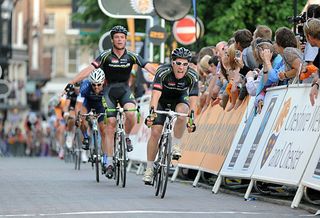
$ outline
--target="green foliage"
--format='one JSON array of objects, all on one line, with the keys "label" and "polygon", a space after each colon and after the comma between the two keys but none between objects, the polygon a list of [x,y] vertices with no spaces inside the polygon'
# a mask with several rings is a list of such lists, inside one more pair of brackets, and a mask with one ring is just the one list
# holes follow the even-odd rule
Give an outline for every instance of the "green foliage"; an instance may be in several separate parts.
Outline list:
[{"label": "green foliage", "polygon": [[[204,37],[198,40],[198,45],[188,46],[193,50],[197,50],[204,46],[214,45],[221,40],[227,40],[232,37],[233,33],[238,29],[246,28],[253,32],[257,24],[263,24],[268,26],[274,31],[278,28],[284,26],[291,28],[293,26],[287,20],[288,17],[293,16],[293,0],[214,0],[197,0],[197,13],[199,18],[203,21],[205,28],[205,32]],[[126,26],[126,19],[117,19],[111,18],[102,13],[98,5],[97,0],[79,0],[80,5],[85,6],[86,9],[83,13],[74,15],[75,20],[86,22],[90,22],[100,20],[102,24],[100,29],[92,34],[83,37],[83,44],[96,45],[101,35],[110,29],[112,26],[120,24]],[[145,32],[145,20],[136,20],[136,31]],[[298,13],[300,13],[306,1],[299,0],[298,3]],[[167,21],[166,25],[171,25],[173,24]],[[189,12],[193,15],[193,10]],[[171,27],[166,29],[171,29]]]}]

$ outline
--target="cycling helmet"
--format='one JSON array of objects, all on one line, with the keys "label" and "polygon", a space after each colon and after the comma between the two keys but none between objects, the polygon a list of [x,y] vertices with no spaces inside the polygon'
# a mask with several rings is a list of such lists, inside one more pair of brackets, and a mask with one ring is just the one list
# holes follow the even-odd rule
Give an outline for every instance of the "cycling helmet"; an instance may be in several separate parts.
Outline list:
[{"label": "cycling helmet", "polygon": [[30,112],[29,117],[28,115],[28,120],[31,124],[35,124],[36,123],[38,118],[37,119],[37,115],[33,112]]},{"label": "cycling helmet", "polygon": [[115,26],[111,29],[110,34],[112,39],[114,35],[116,33],[122,33],[126,35],[127,37],[127,29],[125,27],[118,25],[119,26]]},{"label": "cycling helmet", "polygon": [[189,61],[191,60],[192,54],[189,50],[183,47],[179,47],[181,48],[177,48],[174,50],[173,51],[171,55],[172,60],[176,60],[178,58],[187,59]]},{"label": "cycling helmet", "polygon": [[101,83],[103,83],[105,79],[105,75],[104,71],[100,68],[98,68],[94,70],[90,73],[89,80],[90,82],[94,84]]}]

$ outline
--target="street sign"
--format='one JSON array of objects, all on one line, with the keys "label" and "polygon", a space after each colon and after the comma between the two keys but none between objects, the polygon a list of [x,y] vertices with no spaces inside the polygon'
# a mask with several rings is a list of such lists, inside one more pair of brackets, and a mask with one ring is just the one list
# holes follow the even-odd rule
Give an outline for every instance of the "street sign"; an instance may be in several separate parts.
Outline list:
[{"label": "street sign", "polygon": [[[198,38],[203,35],[204,30],[202,21],[199,19],[197,19],[197,24],[196,26],[195,23],[196,22],[194,17],[190,15],[187,15],[187,16],[180,20],[175,22],[173,26],[173,34],[175,38],[180,44],[187,45],[193,44],[196,40]],[[197,36],[196,38],[196,34],[197,32]],[[197,28],[196,30],[195,25]]]},{"label": "street sign", "polygon": [[4,80],[1,79],[0,82],[0,99],[8,97],[11,91],[10,85],[9,85],[8,81]]},{"label": "street sign", "polygon": [[99,42],[99,48],[100,52],[104,51],[105,50],[111,49],[112,47],[110,32],[111,31],[109,31],[105,33],[100,37]]},{"label": "street sign", "polygon": [[151,42],[155,45],[159,45],[164,42],[165,42],[166,38],[167,38],[167,34],[164,28],[160,26],[156,25],[152,27],[149,31],[149,36],[150,42]]}]

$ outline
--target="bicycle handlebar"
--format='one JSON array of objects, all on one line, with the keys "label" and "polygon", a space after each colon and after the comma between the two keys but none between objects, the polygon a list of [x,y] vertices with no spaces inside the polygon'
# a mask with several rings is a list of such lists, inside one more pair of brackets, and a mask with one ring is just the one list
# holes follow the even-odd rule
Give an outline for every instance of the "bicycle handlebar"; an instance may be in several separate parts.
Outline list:
[{"label": "bicycle handlebar", "polygon": [[140,116],[141,118],[140,110],[140,106],[136,107],[138,108],[125,109],[121,107],[111,108],[106,107],[105,110],[105,114],[107,119],[107,112],[121,112],[119,113],[128,112],[137,112],[137,123],[140,123]]}]

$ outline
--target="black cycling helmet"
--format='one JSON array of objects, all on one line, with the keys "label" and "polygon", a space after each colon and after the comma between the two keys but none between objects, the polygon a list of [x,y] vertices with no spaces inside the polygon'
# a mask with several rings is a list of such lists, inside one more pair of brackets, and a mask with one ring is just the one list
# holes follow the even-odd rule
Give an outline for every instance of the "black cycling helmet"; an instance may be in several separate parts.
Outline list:
[{"label": "black cycling helmet", "polygon": [[177,48],[174,50],[173,51],[171,55],[171,58],[173,61],[177,59],[178,58],[187,59],[189,61],[191,60],[192,54],[189,50],[183,47],[179,47],[181,48]]},{"label": "black cycling helmet", "polygon": [[126,35],[127,37],[127,29],[125,27],[118,25],[119,26],[115,26],[111,29],[110,34],[112,39],[114,35],[116,33],[122,33]]}]

